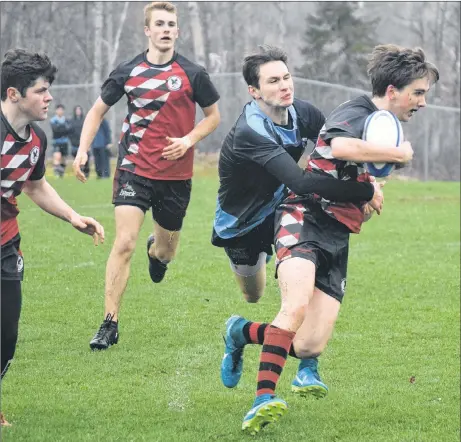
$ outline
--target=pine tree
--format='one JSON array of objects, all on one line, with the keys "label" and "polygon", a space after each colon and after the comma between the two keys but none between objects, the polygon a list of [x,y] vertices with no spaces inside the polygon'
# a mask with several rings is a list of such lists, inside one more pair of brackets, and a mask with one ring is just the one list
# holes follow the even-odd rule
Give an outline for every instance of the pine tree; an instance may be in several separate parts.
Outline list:
[{"label": "pine tree", "polygon": [[360,2],[319,2],[316,13],[308,15],[306,19],[305,44],[301,51],[304,57],[304,64],[296,70],[296,74],[305,78],[369,89],[369,81],[366,73],[367,57],[376,43],[375,38],[375,29],[379,19],[368,20],[359,16]]}]

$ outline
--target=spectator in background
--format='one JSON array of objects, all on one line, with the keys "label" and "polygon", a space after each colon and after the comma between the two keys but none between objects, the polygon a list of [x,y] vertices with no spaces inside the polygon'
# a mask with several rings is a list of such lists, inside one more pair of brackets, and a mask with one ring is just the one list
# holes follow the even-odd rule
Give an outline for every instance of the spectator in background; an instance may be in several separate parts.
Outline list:
[{"label": "spectator in background", "polygon": [[53,163],[55,176],[62,178],[64,174],[66,165],[66,158],[68,154],[68,148],[70,128],[70,123],[64,115],[65,109],[64,105],[58,104],[55,111],[55,116],[51,118],[50,122],[53,135]]},{"label": "spectator in background", "polygon": [[[73,117],[70,121],[70,130],[69,138],[71,146],[71,155],[75,158],[80,142],[80,137],[82,130],[84,119],[84,115],[83,110],[81,106],[78,105],[74,107]],[[90,162],[88,161],[82,168],[83,173],[84,173],[86,178],[88,178],[90,173]]]},{"label": "spectator in background", "polygon": [[111,136],[111,132],[110,127],[106,119],[103,119],[94,139],[92,145],[92,150],[94,157],[95,167],[98,179],[103,178],[110,178],[110,156]]}]

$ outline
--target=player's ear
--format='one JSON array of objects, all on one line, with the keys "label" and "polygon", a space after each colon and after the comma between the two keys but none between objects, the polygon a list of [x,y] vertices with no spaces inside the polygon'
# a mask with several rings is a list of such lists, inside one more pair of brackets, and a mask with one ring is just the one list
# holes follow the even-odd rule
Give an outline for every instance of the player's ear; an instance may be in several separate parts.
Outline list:
[{"label": "player's ear", "polygon": [[7,88],[7,97],[11,100],[9,101],[15,102],[19,101],[20,98],[22,98],[22,96],[19,91],[15,88],[13,87],[9,87],[11,88]]},{"label": "player's ear", "polygon": [[248,91],[251,96],[255,99],[257,99],[261,98],[258,90],[254,87],[250,85],[249,87],[248,85]]},{"label": "player's ear", "polygon": [[150,30],[148,26],[144,26],[144,32],[147,37],[150,37]]},{"label": "player's ear", "polygon": [[398,92],[397,88],[393,85],[388,85],[387,89],[386,90],[386,96],[387,96],[389,100],[391,100],[395,99],[398,93]]}]

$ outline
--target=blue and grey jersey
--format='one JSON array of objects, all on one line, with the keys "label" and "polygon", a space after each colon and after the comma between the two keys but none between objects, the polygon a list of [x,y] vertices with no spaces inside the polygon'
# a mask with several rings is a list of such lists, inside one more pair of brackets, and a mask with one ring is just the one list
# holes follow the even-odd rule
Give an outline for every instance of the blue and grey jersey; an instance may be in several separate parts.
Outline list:
[{"label": "blue and grey jersey", "polygon": [[220,188],[218,194],[214,227],[214,235],[224,240],[245,235],[265,220],[275,209],[285,196],[286,187],[278,174],[273,172],[276,158],[289,156],[290,166],[301,171],[297,163],[304,152],[309,139],[315,144],[320,129],[324,123],[325,118],[322,112],[308,102],[295,99],[293,105],[288,108],[289,122],[287,126],[276,125],[269,117],[262,112],[256,101],[248,103],[232,129],[224,140],[219,161]]}]

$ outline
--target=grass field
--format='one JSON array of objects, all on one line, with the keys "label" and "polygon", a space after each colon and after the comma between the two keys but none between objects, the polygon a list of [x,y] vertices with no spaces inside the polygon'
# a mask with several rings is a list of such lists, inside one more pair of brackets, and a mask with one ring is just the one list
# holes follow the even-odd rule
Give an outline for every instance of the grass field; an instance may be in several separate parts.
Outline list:
[{"label": "grass field", "polygon": [[[258,305],[245,304],[238,291],[223,251],[209,245],[218,181],[213,173],[199,173],[194,180],[192,201],[184,227],[180,252],[162,284],[154,285],[149,279],[144,243],[152,225],[147,217],[132,263],[132,272],[121,311],[119,344],[104,352],[91,353],[88,343],[102,321],[105,264],[114,238],[113,209],[110,203],[111,181],[89,181],[85,186],[69,176],[61,181],[49,178],[60,194],[81,213],[95,217],[106,226],[106,245],[94,249],[90,238],[79,234],[68,225],[38,210],[26,197],[20,197],[20,217],[26,273],[23,289],[23,309],[16,358],[3,384],[2,409],[14,426],[2,431],[3,441],[232,441],[251,440],[240,431],[243,416],[252,405],[260,347],[246,348],[244,374],[238,387],[229,391],[220,384],[219,368],[223,352],[222,330],[225,320],[235,312],[256,320],[271,321],[279,307],[278,287],[272,277],[273,261],[270,265],[267,293]],[[460,183],[427,183],[392,181],[385,186],[386,200],[384,213],[366,224],[361,235],[352,237],[347,292],[335,333],[321,360],[320,371],[331,392],[327,398],[320,400],[297,398],[290,393],[290,385],[298,363],[289,359],[277,391],[289,404],[289,413],[278,423],[265,429],[256,439],[267,441],[459,441],[460,421]]]}]

